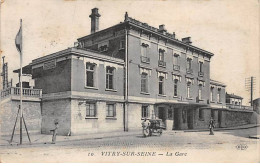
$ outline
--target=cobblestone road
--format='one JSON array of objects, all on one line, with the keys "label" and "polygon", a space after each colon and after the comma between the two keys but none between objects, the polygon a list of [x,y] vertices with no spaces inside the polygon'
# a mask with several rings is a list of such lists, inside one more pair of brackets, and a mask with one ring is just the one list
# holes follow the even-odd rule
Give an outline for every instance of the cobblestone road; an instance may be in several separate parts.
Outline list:
[{"label": "cobblestone road", "polygon": [[[91,162],[133,162],[137,161],[142,162],[189,162],[198,161],[205,162],[213,160],[217,162],[228,160],[244,161],[238,156],[248,156],[245,160],[255,161],[256,155],[259,154],[259,139],[248,139],[249,135],[256,135],[260,128],[224,131],[217,131],[214,136],[209,134],[209,132],[175,132],[166,133],[161,136],[155,136],[144,138],[140,135],[111,138],[99,138],[93,139],[72,141],[68,142],[59,142],[54,145],[52,144],[37,144],[17,146],[7,146],[1,147],[0,153],[2,162],[9,162],[13,161],[22,162]],[[245,145],[246,149],[238,149]],[[122,157],[124,151],[126,156]],[[151,156],[154,151],[155,156]],[[135,157],[131,156],[131,152]],[[171,154],[174,157],[170,157]]]}]

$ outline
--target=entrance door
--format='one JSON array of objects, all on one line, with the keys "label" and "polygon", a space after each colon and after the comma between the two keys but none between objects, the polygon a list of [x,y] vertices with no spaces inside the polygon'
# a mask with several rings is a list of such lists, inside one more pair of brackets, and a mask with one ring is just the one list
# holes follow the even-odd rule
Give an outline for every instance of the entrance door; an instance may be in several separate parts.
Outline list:
[{"label": "entrance door", "polygon": [[158,118],[161,119],[162,119],[163,126],[167,127],[166,126],[166,112],[164,107],[159,107],[158,110]]},{"label": "entrance door", "polygon": [[180,124],[179,126],[180,122],[180,117],[179,119],[180,114],[179,116],[180,113],[178,108],[174,108],[174,127],[172,127],[176,130],[179,130],[180,128]]},{"label": "entrance door", "polygon": [[187,124],[188,122],[187,126],[188,124],[188,129],[193,129],[193,110],[187,110]]},{"label": "entrance door", "polygon": [[223,112],[219,110],[218,113],[218,122],[219,126],[217,127],[221,127],[222,113]]}]

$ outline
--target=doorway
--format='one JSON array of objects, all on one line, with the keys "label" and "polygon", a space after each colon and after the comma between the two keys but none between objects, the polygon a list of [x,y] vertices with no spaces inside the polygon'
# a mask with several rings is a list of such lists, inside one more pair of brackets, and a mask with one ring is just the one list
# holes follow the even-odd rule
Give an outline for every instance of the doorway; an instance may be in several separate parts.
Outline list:
[{"label": "doorway", "polygon": [[180,128],[180,124],[179,126],[180,122],[180,117],[179,119],[180,115],[180,112],[178,108],[174,108],[174,121],[173,125],[174,123],[173,129],[175,130],[179,130]]},{"label": "doorway", "polygon": [[194,121],[193,114],[193,110],[189,109],[188,111],[187,109],[187,121],[188,129],[193,129],[193,119]]},{"label": "doorway", "polygon": [[166,129],[166,112],[164,107],[158,107],[158,118],[162,120],[162,124]]}]

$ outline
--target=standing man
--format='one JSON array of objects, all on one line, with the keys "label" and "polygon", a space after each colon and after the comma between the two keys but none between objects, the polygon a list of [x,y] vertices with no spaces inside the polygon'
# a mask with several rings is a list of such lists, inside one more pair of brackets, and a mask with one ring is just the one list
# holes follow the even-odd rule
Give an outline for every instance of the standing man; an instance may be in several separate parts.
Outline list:
[{"label": "standing man", "polygon": [[55,128],[52,130],[49,131],[53,132],[52,140],[52,144],[55,144],[56,142],[56,138],[58,126],[58,121],[55,121]]},{"label": "standing man", "polygon": [[214,119],[211,117],[209,124],[210,132],[209,136],[210,135],[214,135],[214,130],[215,124],[214,123]]}]

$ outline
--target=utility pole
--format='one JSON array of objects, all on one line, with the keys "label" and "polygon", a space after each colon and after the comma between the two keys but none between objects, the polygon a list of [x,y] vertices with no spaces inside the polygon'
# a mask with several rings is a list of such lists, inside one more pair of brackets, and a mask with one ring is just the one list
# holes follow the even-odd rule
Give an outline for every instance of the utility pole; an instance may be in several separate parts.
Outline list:
[{"label": "utility pole", "polygon": [[245,84],[246,90],[250,92],[250,105],[253,106],[253,95],[255,88],[256,78],[252,76],[250,77],[245,79]]}]

